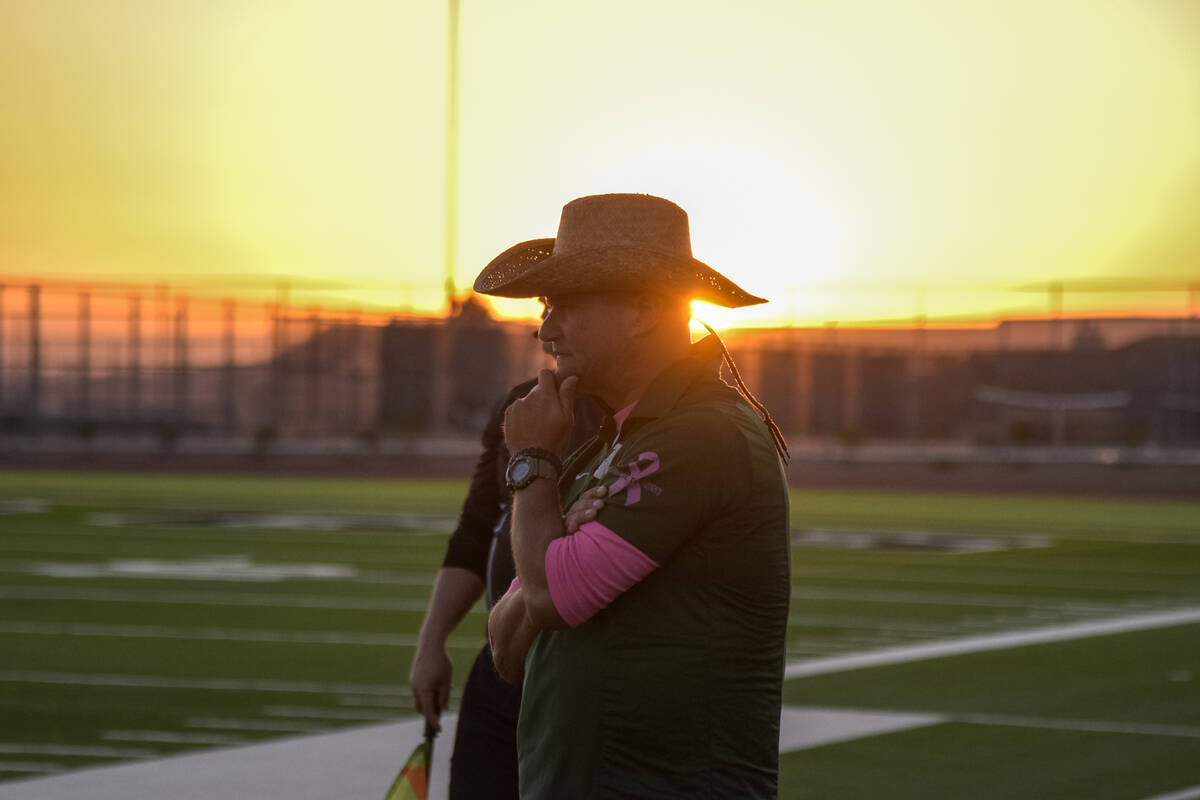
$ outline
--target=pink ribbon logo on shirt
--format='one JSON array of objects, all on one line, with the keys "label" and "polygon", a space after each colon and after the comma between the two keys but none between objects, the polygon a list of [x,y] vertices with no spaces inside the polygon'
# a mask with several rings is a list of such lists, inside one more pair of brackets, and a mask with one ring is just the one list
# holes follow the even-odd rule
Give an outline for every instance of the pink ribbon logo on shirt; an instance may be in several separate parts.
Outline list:
[{"label": "pink ribbon logo on shirt", "polygon": [[642,452],[636,460],[628,464],[628,474],[622,474],[609,488],[608,495],[611,497],[622,491],[627,490],[625,506],[632,505],[640,501],[642,488],[639,481],[658,471],[660,465],[658,453],[653,452]]}]

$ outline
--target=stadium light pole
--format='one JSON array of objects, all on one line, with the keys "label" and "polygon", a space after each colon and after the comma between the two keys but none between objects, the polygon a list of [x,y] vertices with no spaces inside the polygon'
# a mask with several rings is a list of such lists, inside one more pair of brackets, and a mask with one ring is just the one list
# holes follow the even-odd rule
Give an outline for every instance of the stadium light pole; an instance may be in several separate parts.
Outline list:
[{"label": "stadium light pole", "polygon": [[448,54],[446,140],[444,230],[445,283],[447,315],[452,313],[455,294],[454,267],[455,257],[457,190],[458,64],[458,34],[459,0],[448,0]]}]

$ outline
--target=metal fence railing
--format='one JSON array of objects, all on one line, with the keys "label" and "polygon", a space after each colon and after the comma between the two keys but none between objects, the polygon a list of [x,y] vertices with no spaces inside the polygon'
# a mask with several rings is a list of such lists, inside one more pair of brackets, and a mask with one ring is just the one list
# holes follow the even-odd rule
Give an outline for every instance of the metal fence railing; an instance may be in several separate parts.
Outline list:
[{"label": "metal fence railing", "polygon": [[[282,293],[271,301],[247,301],[150,287],[72,286],[33,283],[0,287],[0,435],[34,439],[51,433],[82,438],[156,436],[166,447],[182,437],[247,438],[264,447],[280,439],[357,436],[372,442],[393,435],[451,433],[474,436],[506,389],[547,363],[530,336],[532,323],[497,321],[472,300],[456,303],[448,318],[390,316],[324,307],[294,308]],[[959,328],[856,329],[794,328],[732,330],[724,334],[747,379],[789,436],[845,442],[943,440],[1008,443],[1196,444],[1200,439],[1200,321],[1192,317],[1084,319],[1044,318]]]}]

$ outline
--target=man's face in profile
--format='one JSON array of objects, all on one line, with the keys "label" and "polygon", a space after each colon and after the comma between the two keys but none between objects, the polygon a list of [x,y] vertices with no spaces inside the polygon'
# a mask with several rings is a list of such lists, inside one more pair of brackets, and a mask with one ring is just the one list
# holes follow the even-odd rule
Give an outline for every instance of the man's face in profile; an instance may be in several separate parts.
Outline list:
[{"label": "man's face in profile", "polygon": [[610,385],[613,376],[620,372],[622,355],[629,353],[630,339],[627,333],[626,318],[630,311],[626,295],[614,293],[577,293],[545,297],[542,323],[538,336],[556,361],[556,376],[559,382],[572,375],[579,376],[581,390],[594,392]]}]

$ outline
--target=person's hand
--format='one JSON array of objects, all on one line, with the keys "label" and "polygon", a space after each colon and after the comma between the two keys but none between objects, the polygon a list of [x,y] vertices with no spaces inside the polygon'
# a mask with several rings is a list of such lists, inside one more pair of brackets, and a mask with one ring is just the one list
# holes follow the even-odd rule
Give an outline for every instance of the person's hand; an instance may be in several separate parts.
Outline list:
[{"label": "person's hand", "polygon": [[414,658],[409,678],[415,709],[421,714],[435,731],[440,733],[441,728],[439,718],[441,711],[447,708],[450,695],[453,668],[445,647],[419,646]]},{"label": "person's hand", "polygon": [[566,377],[559,386],[553,371],[544,368],[539,374],[537,385],[524,397],[511,404],[506,411],[503,429],[506,447],[511,454],[529,448],[541,448],[558,454],[566,449],[573,421],[574,404],[578,380],[576,376]]},{"label": "person's hand", "polygon": [[607,493],[607,486],[600,485],[584,492],[572,505],[564,517],[564,527],[568,535],[574,534],[585,523],[595,520],[599,511],[604,505],[604,498]]}]

